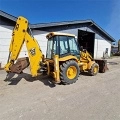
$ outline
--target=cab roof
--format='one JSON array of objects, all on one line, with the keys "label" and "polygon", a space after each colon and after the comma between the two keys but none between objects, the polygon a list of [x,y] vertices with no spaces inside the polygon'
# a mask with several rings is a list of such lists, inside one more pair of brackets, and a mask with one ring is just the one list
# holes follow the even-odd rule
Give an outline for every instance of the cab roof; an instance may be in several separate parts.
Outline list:
[{"label": "cab roof", "polygon": [[52,37],[57,35],[58,36],[68,36],[75,37],[75,35],[66,33],[54,32],[50,32],[50,33],[46,35],[47,40],[48,39]]}]

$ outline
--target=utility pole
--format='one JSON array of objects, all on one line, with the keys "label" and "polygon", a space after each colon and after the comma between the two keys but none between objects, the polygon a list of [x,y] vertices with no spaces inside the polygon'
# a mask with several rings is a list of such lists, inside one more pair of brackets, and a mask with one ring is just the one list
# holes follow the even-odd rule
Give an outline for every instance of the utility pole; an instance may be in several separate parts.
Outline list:
[{"label": "utility pole", "polygon": [[118,52],[120,52],[120,38],[118,41]]}]

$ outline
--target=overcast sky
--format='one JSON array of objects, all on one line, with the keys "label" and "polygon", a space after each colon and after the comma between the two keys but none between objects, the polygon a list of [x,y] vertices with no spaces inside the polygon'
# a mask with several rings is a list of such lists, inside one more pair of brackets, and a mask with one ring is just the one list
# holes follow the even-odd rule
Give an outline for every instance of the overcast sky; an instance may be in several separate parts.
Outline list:
[{"label": "overcast sky", "polygon": [[64,21],[81,20],[91,19],[95,22],[110,34],[111,36],[117,40],[120,39],[120,0],[0,0],[0,9],[12,15],[17,17],[21,15],[25,17],[29,20],[30,23],[37,23],[56,22]]}]

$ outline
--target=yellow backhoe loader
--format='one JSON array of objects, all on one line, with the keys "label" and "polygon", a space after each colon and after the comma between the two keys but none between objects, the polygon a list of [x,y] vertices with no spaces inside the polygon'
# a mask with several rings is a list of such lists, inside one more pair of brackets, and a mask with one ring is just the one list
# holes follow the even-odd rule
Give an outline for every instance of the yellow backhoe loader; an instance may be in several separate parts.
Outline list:
[{"label": "yellow backhoe loader", "polygon": [[[66,84],[71,84],[77,81],[79,76],[80,72],[87,72],[91,75],[93,76],[97,74],[99,70],[99,66],[87,51],[87,50],[82,49],[80,50],[75,39],[75,36],[71,34],[59,33],[55,32],[51,32],[45,37],[48,39],[46,57],[44,57],[39,45],[34,37],[32,36],[28,21],[27,19],[21,16],[17,19],[15,26],[13,30],[12,39],[10,44],[8,61],[4,68],[6,72],[22,73],[23,69],[24,69],[30,65],[30,70],[33,77],[34,77],[38,76],[41,72],[50,75],[54,78],[54,82],[57,83],[63,82],[61,83]],[[18,59],[19,54],[23,45],[23,43],[25,43],[27,48],[28,53],[28,57],[24,58],[20,58]]]}]

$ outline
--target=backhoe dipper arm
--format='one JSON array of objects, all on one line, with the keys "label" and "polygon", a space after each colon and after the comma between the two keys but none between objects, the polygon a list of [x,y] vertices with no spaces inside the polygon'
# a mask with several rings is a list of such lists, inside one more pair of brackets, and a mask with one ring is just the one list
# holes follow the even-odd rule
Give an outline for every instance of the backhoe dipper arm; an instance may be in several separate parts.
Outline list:
[{"label": "backhoe dipper arm", "polygon": [[30,35],[29,35],[27,31],[28,31],[28,20],[25,18],[20,16],[20,18],[19,16],[16,22],[16,24],[13,30],[11,44],[10,42],[9,55],[7,63],[4,68],[6,71],[7,72],[11,72],[11,69],[10,69],[14,64],[18,57],[22,47],[25,41],[29,57],[30,64],[30,68],[32,76],[37,76],[37,72],[40,68],[40,63],[42,60],[43,55],[39,46],[36,40]]}]

